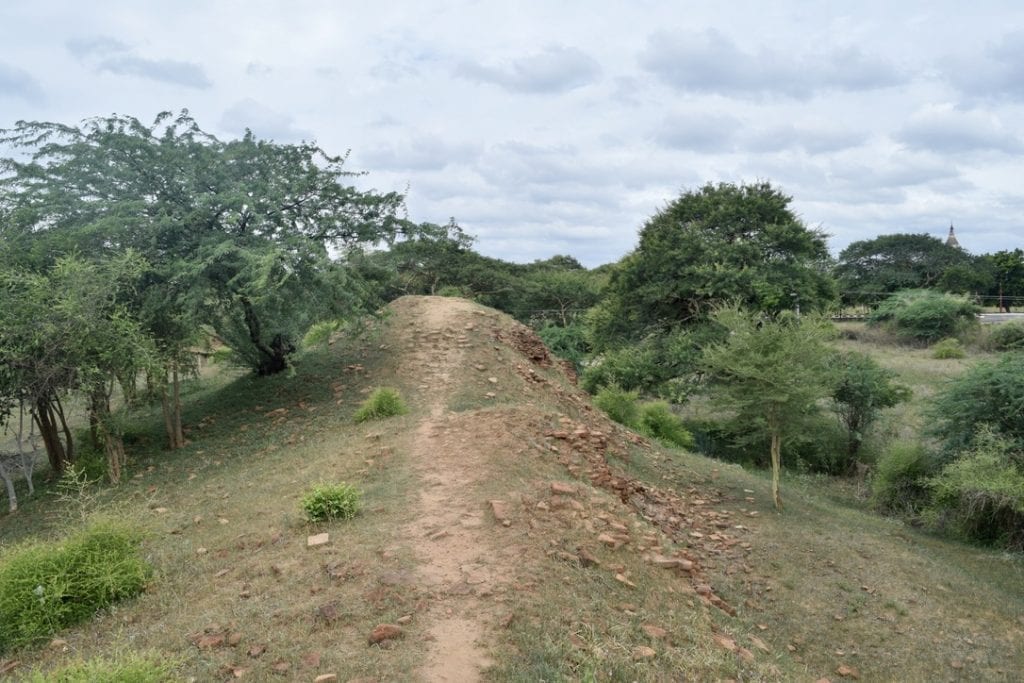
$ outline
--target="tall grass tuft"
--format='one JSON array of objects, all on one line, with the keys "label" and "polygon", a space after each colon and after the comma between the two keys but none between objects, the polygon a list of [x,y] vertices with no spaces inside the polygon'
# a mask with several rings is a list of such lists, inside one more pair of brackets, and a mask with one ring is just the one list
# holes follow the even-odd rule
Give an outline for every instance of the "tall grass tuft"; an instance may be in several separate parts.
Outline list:
[{"label": "tall grass tuft", "polygon": [[102,608],[141,593],[152,572],[140,553],[141,533],[126,525],[109,521],[98,521],[60,541],[30,543],[10,548],[0,555],[0,652],[45,638],[63,628],[88,619]]},{"label": "tall grass tuft", "polygon": [[407,413],[408,409],[398,391],[392,388],[382,387],[374,390],[371,394],[360,406],[354,415],[354,420],[359,423],[371,420],[382,419]]}]

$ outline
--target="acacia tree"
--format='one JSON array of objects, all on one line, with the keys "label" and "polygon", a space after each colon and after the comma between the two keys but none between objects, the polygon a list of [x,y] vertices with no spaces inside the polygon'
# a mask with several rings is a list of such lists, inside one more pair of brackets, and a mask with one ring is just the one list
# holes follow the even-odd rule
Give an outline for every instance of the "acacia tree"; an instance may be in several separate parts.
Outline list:
[{"label": "acacia tree", "polygon": [[[286,145],[258,139],[250,132],[239,140],[222,141],[203,131],[185,110],[176,116],[162,112],[150,126],[126,115],[92,119],[77,127],[53,123],[21,122],[0,136],[0,141],[32,153],[29,160],[4,159],[3,198],[15,218],[9,236],[32,246],[24,253],[65,253],[72,247],[94,256],[134,248],[152,265],[149,287],[167,287],[175,293],[154,305],[153,318],[208,322],[219,330],[241,324],[246,334],[232,336],[237,350],[260,375],[283,371],[311,308],[328,299],[320,294],[333,269],[329,250],[357,242],[387,241],[410,226],[396,214],[402,204],[401,194],[359,190],[346,182],[358,174],[344,170],[345,156],[332,156],[313,143]],[[188,336],[176,334],[160,340],[171,358],[177,357]],[[291,305],[282,307],[265,288],[278,287]],[[167,329],[153,324],[155,333]]]},{"label": "acacia tree", "polygon": [[825,342],[832,334],[832,327],[826,319],[813,316],[798,317],[787,312],[769,319],[734,305],[718,309],[712,319],[726,331],[725,341],[703,348],[702,364],[712,383],[712,398],[724,408],[735,412],[738,418],[754,432],[761,432],[769,438],[772,475],[772,494],[776,509],[782,512],[783,506],[779,491],[782,449],[786,439],[803,428],[807,417],[814,414],[817,402],[831,392],[829,365],[831,353]]},{"label": "acacia tree", "polygon": [[825,236],[819,231],[807,228],[790,208],[791,198],[767,183],[740,185],[721,183],[686,192],[650,219],[641,230],[638,247],[613,269],[603,301],[590,316],[597,348],[609,348],[679,327],[702,323],[716,307],[737,300],[752,309],[771,313],[798,307],[806,311],[823,308],[834,299],[834,286],[824,267],[828,257]]},{"label": "acacia tree", "polygon": [[94,436],[107,453],[109,478],[117,484],[125,462],[122,432],[110,404],[111,393],[118,376],[134,375],[148,364],[153,356],[149,340],[126,306],[143,265],[133,253],[97,264],[72,257],[61,258],[43,275],[14,269],[3,272],[0,280],[5,296],[0,308],[0,389],[8,399],[29,404],[48,455],[52,472],[58,476],[75,460],[75,448],[62,398],[76,391],[85,399]]}]

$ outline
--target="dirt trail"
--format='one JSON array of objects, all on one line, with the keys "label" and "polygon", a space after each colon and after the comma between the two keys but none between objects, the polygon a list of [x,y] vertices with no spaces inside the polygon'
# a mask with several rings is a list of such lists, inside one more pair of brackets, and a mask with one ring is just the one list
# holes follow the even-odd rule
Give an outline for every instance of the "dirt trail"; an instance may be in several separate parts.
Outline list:
[{"label": "dirt trail", "polygon": [[464,440],[452,438],[458,418],[448,412],[447,406],[455,387],[453,375],[465,360],[469,338],[464,334],[476,327],[473,305],[464,301],[426,297],[417,302],[413,319],[408,322],[413,348],[403,361],[402,375],[418,382],[420,390],[429,398],[429,414],[417,425],[411,447],[413,467],[421,481],[418,519],[401,532],[418,560],[418,580],[437,598],[429,616],[428,639],[430,648],[426,662],[419,672],[424,681],[479,681],[481,670],[491,665],[483,641],[493,616],[483,598],[493,593],[505,573],[493,562],[502,555],[485,529],[493,523],[485,517],[485,502],[474,490],[486,471],[480,451],[465,444]]}]

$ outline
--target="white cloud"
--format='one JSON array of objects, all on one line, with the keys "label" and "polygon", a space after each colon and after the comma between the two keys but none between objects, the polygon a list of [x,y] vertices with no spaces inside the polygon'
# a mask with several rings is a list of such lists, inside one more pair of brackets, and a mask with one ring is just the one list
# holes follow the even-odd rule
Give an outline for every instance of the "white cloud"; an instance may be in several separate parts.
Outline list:
[{"label": "white cloud", "polygon": [[[43,90],[38,81],[28,72],[23,69],[0,62],[0,98],[18,98],[30,102],[36,102],[41,100],[43,96]],[[4,122],[1,126],[12,122]]]},{"label": "white cloud", "polygon": [[926,106],[912,116],[908,123],[895,133],[895,139],[909,147],[928,150],[945,154],[955,154],[985,151],[992,151],[1014,154],[1024,151],[1024,142],[1019,135],[1008,130],[998,116],[988,111],[959,109],[950,104]]},{"label": "white cloud", "polygon": [[683,92],[710,93],[741,97],[758,97],[773,95],[807,99],[820,92],[829,90],[860,91],[882,88],[901,83],[905,78],[885,59],[865,54],[859,47],[837,47],[815,54],[792,49],[778,50],[761,47],[756,50],[745,50],[719,31],[709,29],[702,32],[678,32],[658,31],[649,36],[646,46],[640,54],[640,65],[671,87]]},{"label": "white cloud", "polygon": [[496,85],[513,92],[540,94],[566,92],[594,82],[602,71],[594,59],[575,47],[551,46],[538,53],[521,57],[501,66],[492,66],[471,60],[463,60],[455,70],[456,75],[474,81]]}]

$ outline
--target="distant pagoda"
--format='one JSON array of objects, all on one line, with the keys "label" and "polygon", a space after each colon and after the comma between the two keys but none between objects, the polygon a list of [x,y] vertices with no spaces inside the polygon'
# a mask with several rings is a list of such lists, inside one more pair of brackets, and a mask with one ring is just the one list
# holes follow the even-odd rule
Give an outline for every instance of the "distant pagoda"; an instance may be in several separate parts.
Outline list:
[{"label": "distant pagoda", "polygon": [[951,222],[948,236],[946,241],[946,245],[957,248],[962,248],[957,239],[954,232],[954,228]]}]

